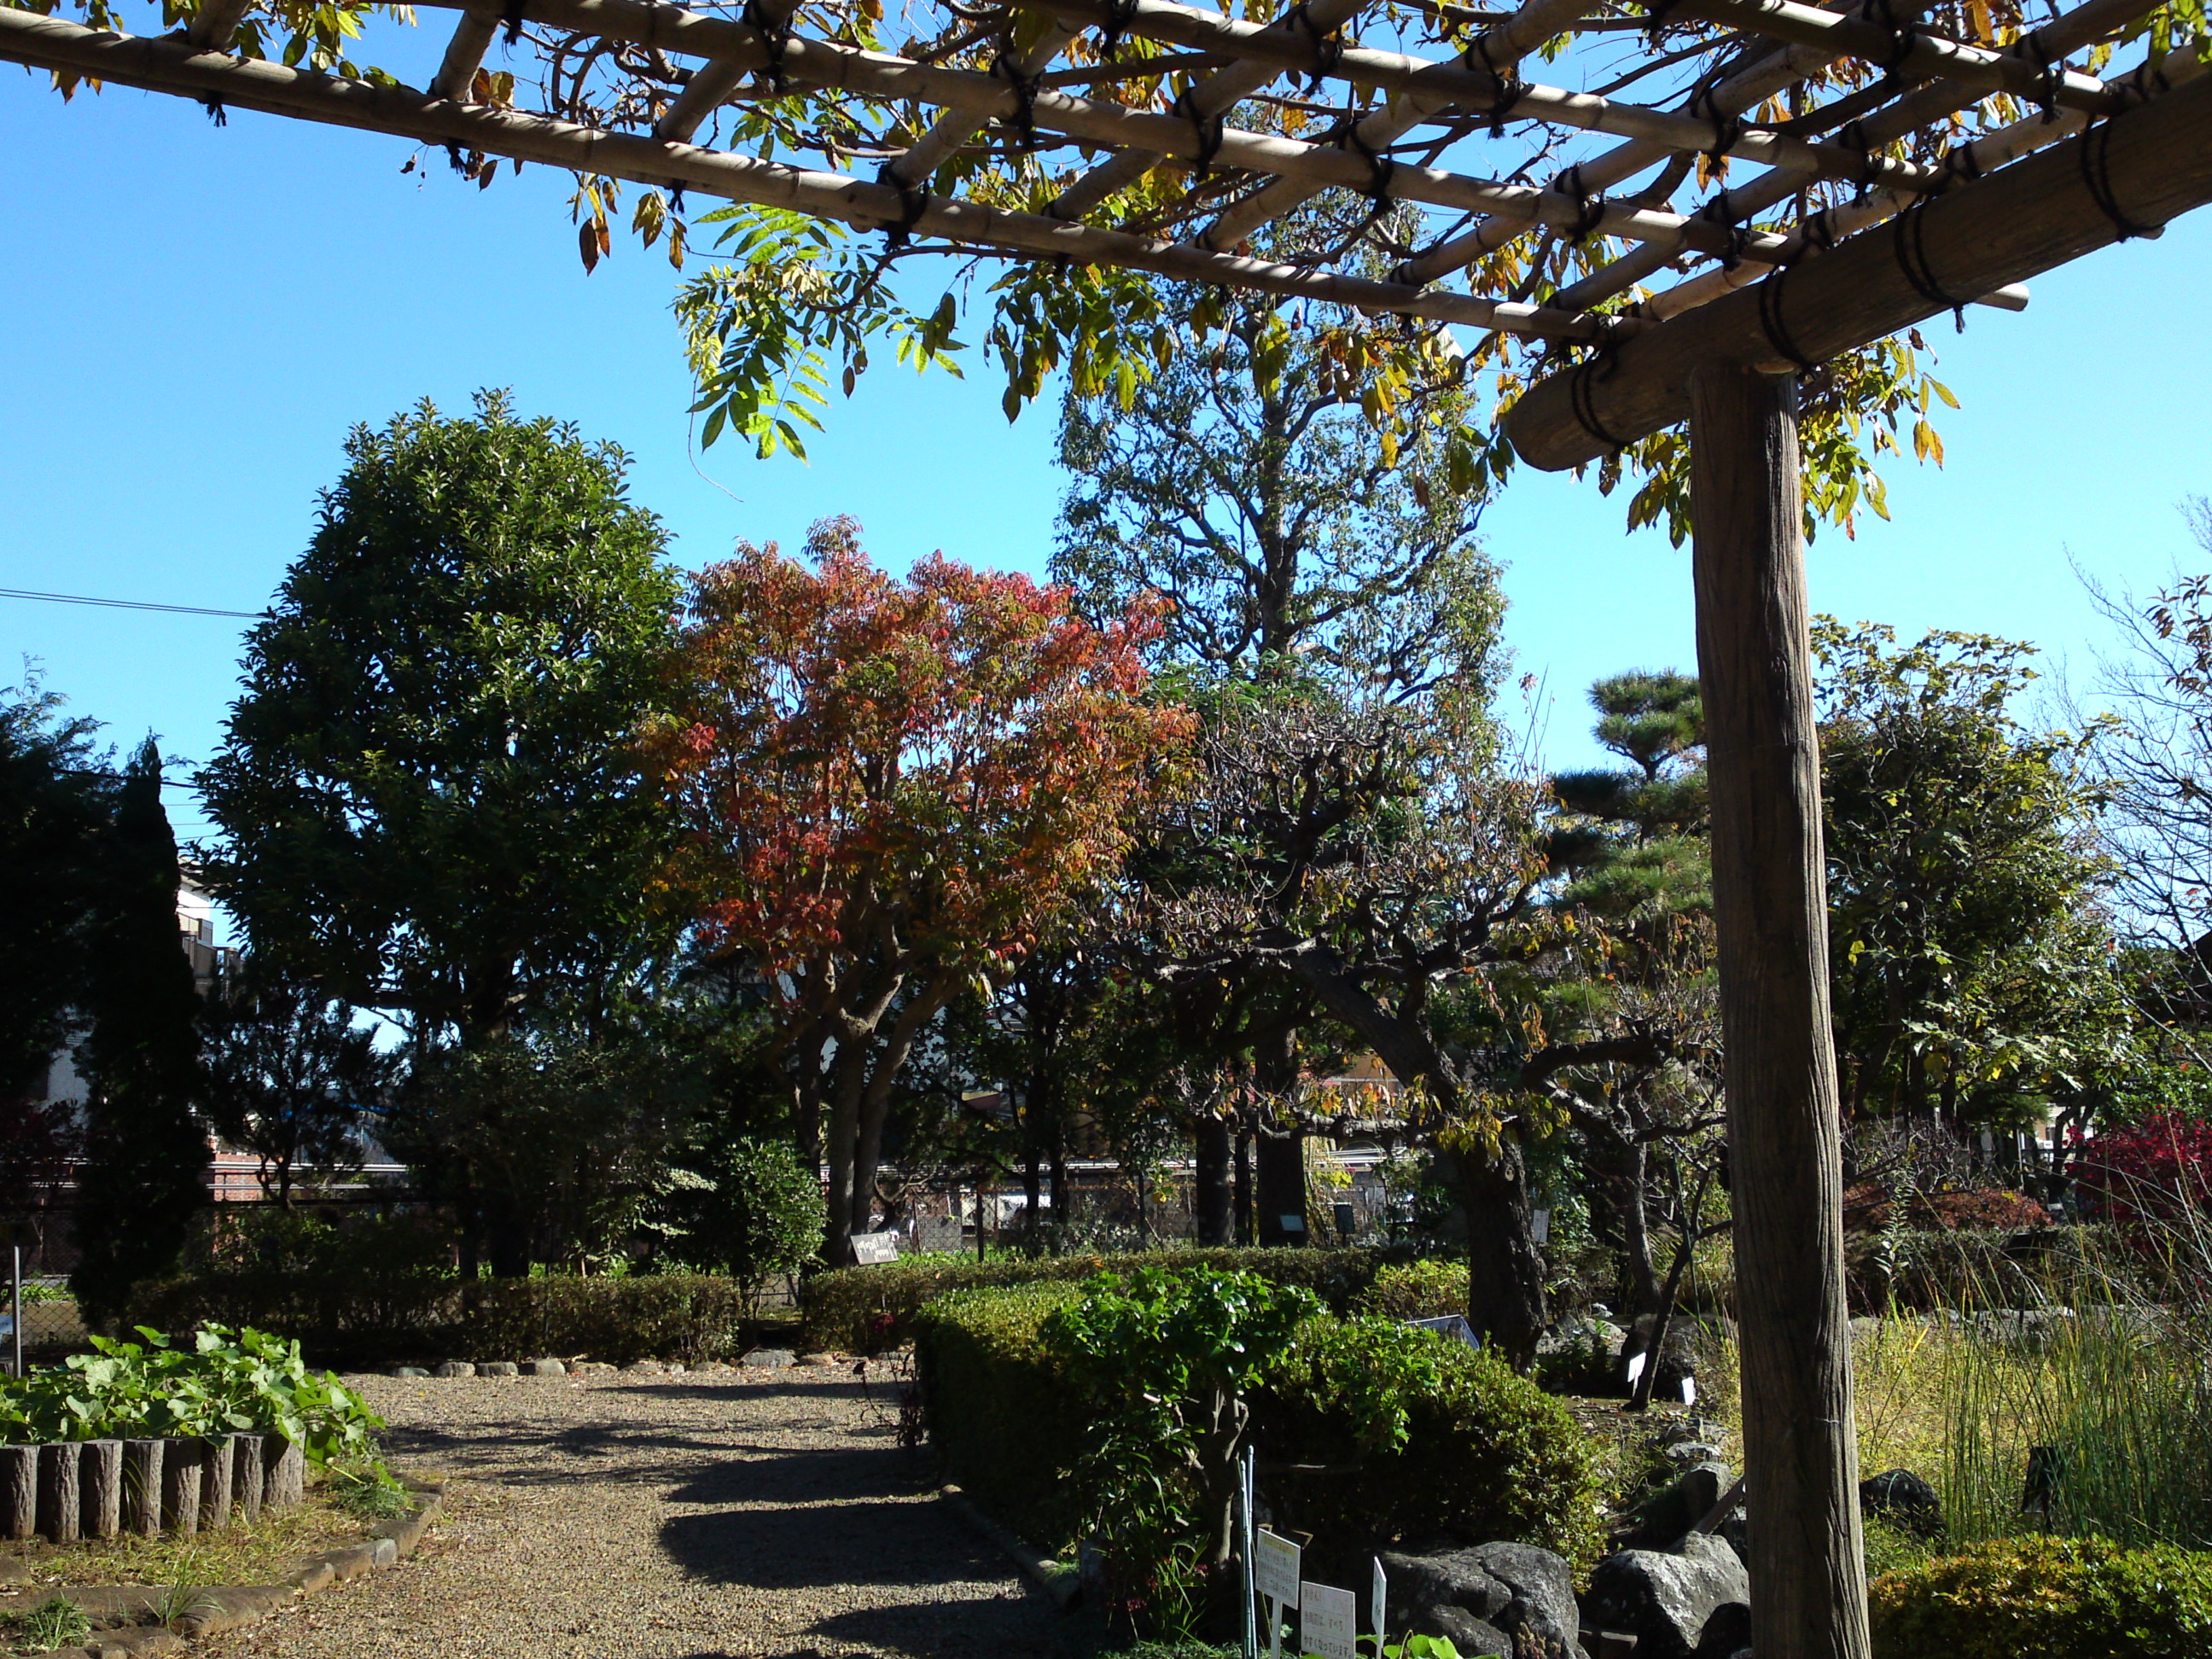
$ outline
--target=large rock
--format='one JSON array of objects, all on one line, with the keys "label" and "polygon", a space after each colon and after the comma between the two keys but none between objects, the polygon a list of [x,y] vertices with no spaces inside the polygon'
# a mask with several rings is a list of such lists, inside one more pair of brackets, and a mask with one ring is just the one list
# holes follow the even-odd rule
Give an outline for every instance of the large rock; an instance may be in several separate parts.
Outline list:
[{"label": "large rock", "polygon": [[1389,1582],[1389,1628],[1449,1638],[1462,1655],[1510,1654],[1516,1659],[1588,1659],[1577,1638],[1579,1621],[1570,1563],[1556,1554],[1533,1546],[1498,1542],[1468,1549],[1424,1554],[1385,1553],[1381,1559]]},{"label": "large rock", "polygon": [[1695,1659],[1745,1659],[1751,1652],[1750,1609],[1747,1603],[1728,1603],[1717,1609],[1707,1622],[1695,1653]]},{"label": "large rock", "polygon": [[1862,1511],[1899,1530],[1932,1540],[1942,1532],[1944,1522],[1940,1498],[1929,1483],[1910,1470],[1896,1468],[1861,1481],[1859,1492]]},{"label": "large rock", "polygon": [[1633,1549],[1607,1558],[1595,1568],[1583,1607],[1589,1626],[1634,1634],[1638,1638],[1636,1659],[1699,1659],[1699,1645],[1709,1621],[1721,1608],[1733,1603],[1749,1604],[1749,1584],[1742,1560],[1726,1541],[1692,1533],[1683,1540],[1678,1553]]},{"label": "large rock", "polygon": [[1733,1475],[1729,1465],[1714,1460],[1695,1463],[1674,1482],[1644,1502],[1636,1511],[1637,1530],[1626,1541],[1637,1547],[1668,1550],[1712,1510],[1732,1484]]}]

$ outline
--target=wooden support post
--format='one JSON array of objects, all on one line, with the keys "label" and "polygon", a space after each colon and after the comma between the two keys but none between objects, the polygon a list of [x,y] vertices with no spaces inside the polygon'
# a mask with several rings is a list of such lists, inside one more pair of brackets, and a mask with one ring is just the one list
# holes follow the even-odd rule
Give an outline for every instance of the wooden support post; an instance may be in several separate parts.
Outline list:
[{"label": "wooden support post", "polygon": [[162,1484],[165,1441],[159,1439],[132,1439],[124,1443],[122,1527],[133,1535],[150,1537],[160,1534],[162,1522]]},{"label": "wooden support post", "polygon": [[1747,1487],[1753,1651],[1778,1659],[1869,1659],[1843,1249],[1839,1115],[1827,991],[1826,902],[1819,765],[1804,580],[1796,379],[1727,366],[1698,369],[1691,387],[1692,479],[1698,652],[1708,743],[1713,889],[1724,1036]]},{"label": "wooden support post", "polygon": [[85,1442],[82,1473],[82,1528],[86,1535],[102,1540],[115,1538],[122,1529],[124,1443],[118,1438]]}]

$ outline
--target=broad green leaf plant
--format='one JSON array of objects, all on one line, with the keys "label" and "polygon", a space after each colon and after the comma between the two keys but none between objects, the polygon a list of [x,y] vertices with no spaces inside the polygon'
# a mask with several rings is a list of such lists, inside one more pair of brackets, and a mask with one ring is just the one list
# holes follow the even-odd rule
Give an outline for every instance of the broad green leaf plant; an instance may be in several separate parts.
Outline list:
[{"label": "broad green leaf plant", "polygon": [[63,1367],[0,1381],[0,1431],[15,1443],[189,1437],[238,1432],[276,1433],[295,1444],[319,1468],[377,1468],[376,1436],[385,1423],[334,1375],[307,1367],[297,1342],[252,1329],[210,1325],[196,1331],[188,1346],[142,1326],[143,1343],[92,1337],[93,1353],[70,1356]]}]

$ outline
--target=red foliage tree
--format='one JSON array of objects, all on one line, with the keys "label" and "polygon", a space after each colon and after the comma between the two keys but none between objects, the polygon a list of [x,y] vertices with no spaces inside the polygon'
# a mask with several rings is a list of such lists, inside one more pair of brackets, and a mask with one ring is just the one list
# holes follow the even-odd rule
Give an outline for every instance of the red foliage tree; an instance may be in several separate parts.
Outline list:
[{"label": "red foliage tree", "polygon": [[1102,630],[1071,617],[1066,591],[931,556],[902,581],[872,567],[848,518],[815,526],[805,564],[750,544],[696,579],[684,634],[679,713],[663,744],[664,771],[685,833],[685,878],[698,894],[708,939],[757,971],[776,1009],[775,1055],[790,1079],[801,1154],[829,1164],[826,1260],[843,1261],[850,1234],[869,1225],[886,1113],[896,1073],[931,1020],[965,988],[1006,973],[1119,863],[1134,819],[1191,729],[1184,712],[1147,703],[1140,649],[1158,627],[1153,605]]},{"label": "red foliage tree", "polygon": [[2149,1117],[2133,1126],[2110,1129],[2089,1139],[2076,1133],[2069,1160],[2069,1174],[2105,1217],[2116,1222],[2171,1221],[2187,1211],[2212,1214],[2212,1122],[2169,1112]]}]

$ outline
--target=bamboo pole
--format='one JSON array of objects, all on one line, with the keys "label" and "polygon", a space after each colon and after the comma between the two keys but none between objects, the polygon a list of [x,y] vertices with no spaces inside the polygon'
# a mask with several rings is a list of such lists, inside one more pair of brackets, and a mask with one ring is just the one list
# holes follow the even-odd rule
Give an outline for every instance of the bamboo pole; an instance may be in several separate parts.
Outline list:
[{"label": "bamboo pole", "polygon": [[[1076,179],[1054,200],[1046,211],[1054,217],[1076,221],[1117,191],[1137,181],[1167,158],[1159,152],[1131,148],[1119,152]],[[1279,78],[1284,71],[1279,64],[1247,59],[1212,72],[1192,88],[1185,102],[1197,119],[1209,119],[1231,109],[1242,99]],[[1285,17],[1267,26],[1271,30],[1290,33],[1302,29],[1323,39],[1357,14],[1363,0],[1308,0],[1296,23]]]},{"label": "bamboo pole", "polygon": [[[1466,60],[1479,58],[1495,76],[1510,74],[1523,58],[1582,18],[1591,9],[1589,0],[1526,0],[1510,18],[1484,33]],[[1316,187],[1299,181],[1277,179],[1229,206],[1194,240],[1213,250],[1230,250],[1267,222],[1285,214],[1318,192]],[[1355,125],[1348,147],[1376,155],[1409,132],[1452,107],[1449,100],[1412,93],[1394,97]],[[1581,204],[1577,203],[1577,217],[1568,223],[1580,223]]]},{"label": "bamboo pole", "polygon": [[[197,53],[177,40],[99,33],[59,20],[0,7],[0,58],[124,85],[329,123],[664,186],[672,181],[729,199],[783,207],[867,228],[899,222],[906,208],[896,189],[840,174],[586,127],[519,112],[429,99],[412,88],[332,78],[276,64]],[[1539,337],[1589,342],[1634,329],[1638,325],[1451,292],[1334,275],[931,195],[914,223],[915,233],[974,248],[1149,270],[1159,275]]]},{"label": "bamboo pole", "polygon": [[[1858,126],[1864,143],[1877,148],[1950,117],[1979,100],[1981,94],[1948,81],[1923,86],[1863,119]],[[2034,31],[2040,52],[2056,61],[2083,49],[2127,23],[2142,10],[2142,0],[2089,0]],[[1589,309],[1637,284],[1665,265],[1673,255],[1656,243],[1642,245],[1554,295],[1553,303],[1574,309]],[[1810,176],[1791,169],[1778,167],[1725,191],[1705,210],[1723,222],[1742,222],[1805,187]],[[2001,164],[1986,159],[1971,143],[1958,161],[1945,157],[1945,168],[1972,178]],[[2057,112],[2049,142],[2078,130],[2083,118],[2074,112]],[[1884,191],[1875,196],[1900,208],[1905,201]],[[1856,215],[1856,204],[1844,210]]]},{"label": "bamboo pole", "polygon": [[1844,1299],[1840,1129],[1829,1017],[1820,775],[1802,544],[1802,507],[1795,378],[1713,364],[1695,370],[1691,386],[1692,506],[1699,683],[1706,720],[1714,908],[1723,1030],[1740,1339],[1753,1651],[1797,1659],[1868,1659],[1869,1649],[1861,1543],[1848,1315]]},{"label": "bamboo pole", "polygon": [[1838,54],[1871,61],[1908,79],[1942,78],[1987,93],[2008,92],[2030,100],[2048,95],[2061,106],[2095,115],[2117,108],[2117,94],[2103,80],[2078,70],[2055,69],[2048,72],[2030,52],[2002,52],[1968,45],[1921,27],[1893,32],[1863,15],[1828,11],[1797,0],[1673,0],[1664,9],[1791,43],[1826,46]]},{"label": "bamboo pole", "polygon": [[469,100],[476,75],[500,27],[499,14],[493,10],[472,9],[463,12],[447,47],[440,67],[426,88],[432,97]]},{"label": "bamboo pole", "polygon": [[[1533,82],[1512,82],[1459,64],[1355,45],[1325,53],[1310,44],[1273,34],[1263,26],[1240,22],[1220,13],[1158,0],[1137,0],[1126,24],[1115,0],[1009,0],[1023,9],[1042,9],[1097,24],[1116,21],[1125,33],[1281,64],[1297,72],[1401,94],[1424,94],[1474,113],[1487,112],[1510,91],[1512,118],[1651,140],[1675,151],[1703,154],[1717,152],[1773,165],[1804,166],[1823,178],[1933,189],[1943,181],[1939,172],[1905,160],[1867,155],[1844,144],[1802,141],[1754,127],[1723,135],[1707,119]],[[616,0],[538,0],[532,4],[611,4]]]},{"label": "bamboo pole", "polygon": [[227,49],[253,0],[204,0],[185,30],[185,37],[196,47]]},{"label": "bamboo pole", "polygon": [[1782,284],[1723,297],[1626,341],[1610,358],[1553,374],[1525,393],[1504,417],[1505,432],[1523,459],[1544,471],[1574,467],[1686,417],[1691,372],[1701,365],[1754,366],[1784,362],[1784,343],[1814,363],[1886,336],[1946,308],[1914,283],[1915,271],[1961,300],[2051,270],[2122,238],[2099,193],[2139,228],[2151,228],[2212,199],[2212,76],[2199,75],[2098,126],[2095,151],[2085,153],[2086,137],[2075,137],[1990,176],[1929,199],[1909,221],[1893,222],[1791,267]]}]

